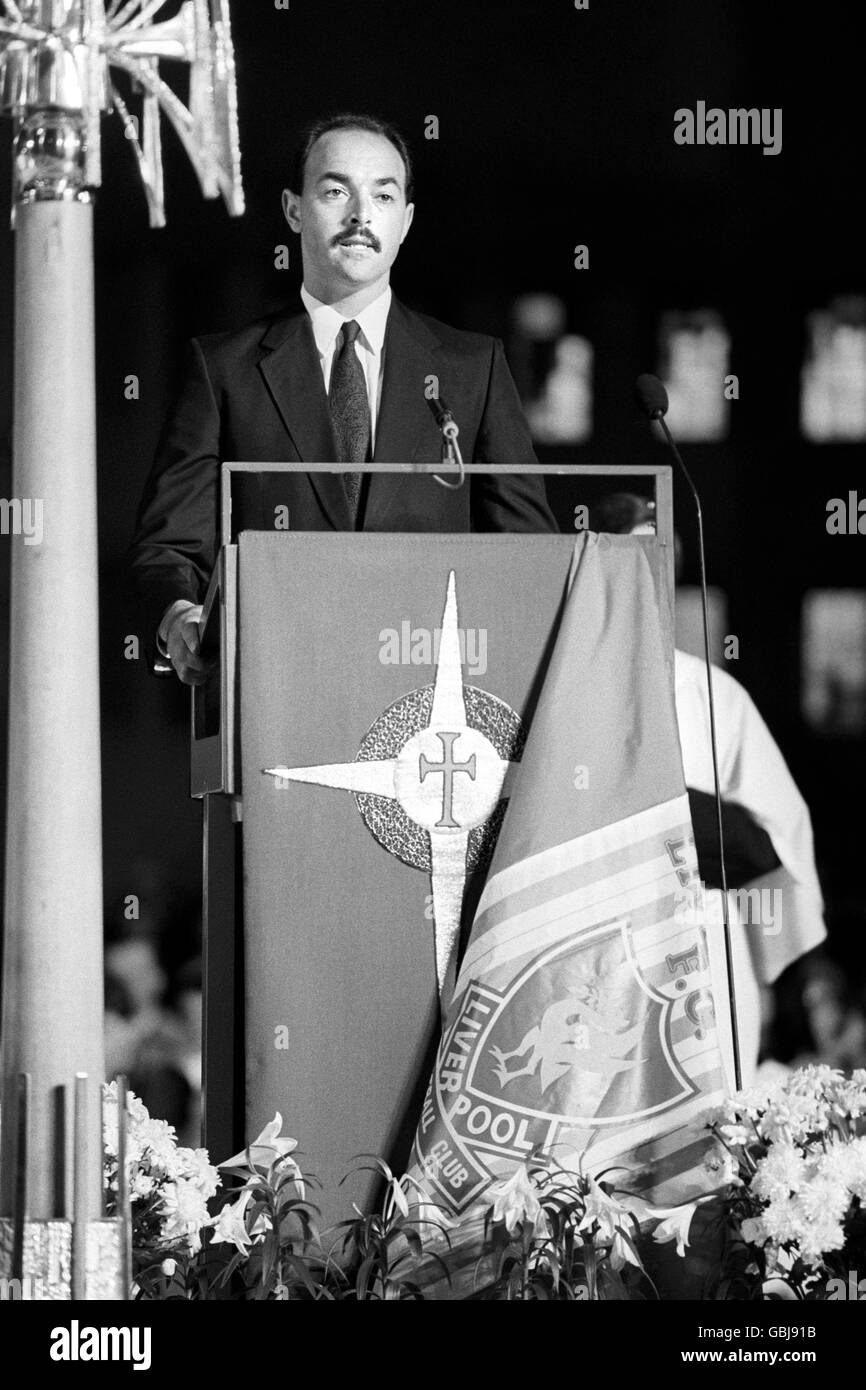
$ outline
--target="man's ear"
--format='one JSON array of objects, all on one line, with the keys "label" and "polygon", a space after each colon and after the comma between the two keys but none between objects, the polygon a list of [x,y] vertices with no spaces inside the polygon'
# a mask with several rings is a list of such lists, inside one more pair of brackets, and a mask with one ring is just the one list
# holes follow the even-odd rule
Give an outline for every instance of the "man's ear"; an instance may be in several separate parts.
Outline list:
[{"label": "man's ear", "polygon": [[300,219],[299,212],[300,198],[287,187],[282,193],[282,207],[285,218],[292,230],[296,233],[300,233]]},{"label": "man's ear", "polygon": [[412,224],[415,208],[415,204],[411,203],[406,206],[404,217],[404,221],[403,230],[400,241],[400,245],[404,241]]}]

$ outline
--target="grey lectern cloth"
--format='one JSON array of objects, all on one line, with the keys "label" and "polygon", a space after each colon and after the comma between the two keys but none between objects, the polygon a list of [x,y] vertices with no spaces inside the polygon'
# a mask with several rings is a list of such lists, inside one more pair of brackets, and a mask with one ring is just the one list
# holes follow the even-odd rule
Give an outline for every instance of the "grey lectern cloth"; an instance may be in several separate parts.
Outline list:
[{"label": "grey lectern cloth", "polygon": [[[262,769],[293,769],[391,757],[427,718],[450,571],[454,571],[468,721],[519,758],[513,711],[528,720],[557,627],[575,544],[574,536],[457,536],[247,532],[239,538],[240,675],[245,917],[247,1135],[251,1140],[279,1110],[286,1133],[298,1139],[303,1163],[324,1185],[318,1198],[325,1228],[373,1197],[374,1180],[364,1174],[337,1188],[358,1152],[382,1155],[402,1171],[418,1118],[439,1032],[428,833],[405,818],[395,802],[329,786],[275,778]],[[468,882],[464,921],[469,920],[486,870],[482,831],[470,841],[469,862],[479,861]]]}]

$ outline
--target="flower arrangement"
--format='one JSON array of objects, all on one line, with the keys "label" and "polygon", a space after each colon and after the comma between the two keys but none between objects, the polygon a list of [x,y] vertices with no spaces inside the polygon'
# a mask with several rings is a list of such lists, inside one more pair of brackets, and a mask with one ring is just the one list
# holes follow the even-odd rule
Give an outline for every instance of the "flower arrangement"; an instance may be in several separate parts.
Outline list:
[{"label": "flower arrangement", "polygon": [[[156,1286],[165,1290],[179,1267],[187,1266],[201,1250],[203,1231],[212,1223],[207,1204],[216,1194],[221,1182],[217,1169],[210,1164],[206,1150],[179,1147],[174,1128],[166,1122],[151,1118],[143,1102],[131,1092],[127,1092],[127,1158],[132,1229],[133,1273],[137,1293]],[[116,1081],[103,1086],[103,1174],[109,1215],[116,1211],[118,1188],[118,1089]]]},{"label": "flower arrangement", "polygon": [[[134,1296],[145,1298],[216,1298],[346,1300],[420,1299],[450,1283],[448,1264],[452,1224],[408,1178],[398,1179],[381,1159],[367,1159],[384,1182],[381,1209],[342,1221],[323,1241],[307,1191],[317,1184],[297,1165],[297,1141],[283,1136],[279,1113],[246,1149],[215,1168],[205,1150],[179,1147],[173,1126],[151,1117],[139,1098],[127,1091],[127,1159],[132,1228]],[[849,1076],[825,1066],[808,1066],[769,1087],[739,1092],[707,1116],[717,1144],[709,1159],[714,1190],[698,1202],[723,1199],[728,1238],[718,1297],[849,1298],[866,1274],[866,1069]],[[534,1300],[639,1299],[658,1296],[638,1253],[640,1206],[600,1177],[561,1167],[549,1158],[535,1156],[490,1187],[484,1199],[482,1248],[470,1297]],[[109,1214],[116,1210],[118,1189],[118,1087],[111,1082],[103,1090],[104,1180]],[[678,1252],[685,1255],[695,1204],[644,1212],[661,1219],[654,1232],[655,1242],[676,1240]],[[214,1215],[209,1207],[219,1196],[225,1199]],[[236,1184],[224,1189],[220,1170]]]},{"label": "flower arrangement", "polygon": [[[866,1271],[866,1070],[855,1071],[850,1077],[825,1065],[812,1065],[799,1070],[765,1090],[741,1091],[709,1116],[709,1126],[737,1164],[737,1175],[727,1191],[726,1208],[735,1251],[740,1246],[738,1285],[751,1283],[752,1296],[760,1297],[762,1288],[772,1297],[821,1298],[840,1296],[832,1291]],[[772,1292],[771,1280],[782,1281],[779,1291]]]},{"label": "flower arrangement", "polygon": [[[152,1118],[139,1098],[127,1091],[127,1171],[132,1223],[133,1296],[141,1299],[364,1300],[423,1298],[413,1276],[427,1257],[420,1230],[432,1233],[443,1229],[436,1220],[409,1211],[409,1179],[398,1180],[382,1160],[371,1160],[386,1185],[381,1210],[341,1222],[324,1243],[316,1226],[317,1209],[306,1196],[317,1180],[302,1173],[296,1159],[297,1141],[283,1135],[279,1112],[246,1149],[214,1168],[205,1150],[179,1147],[173,1126]],[[109,1215],[118,1209],[118,1086],[113,1082],[103,1088],[104,1184]],[[215,1215],[207,1207],[216,1198],[224,1199]],[[241,1183],[225,1188],[220,1173]]]}]

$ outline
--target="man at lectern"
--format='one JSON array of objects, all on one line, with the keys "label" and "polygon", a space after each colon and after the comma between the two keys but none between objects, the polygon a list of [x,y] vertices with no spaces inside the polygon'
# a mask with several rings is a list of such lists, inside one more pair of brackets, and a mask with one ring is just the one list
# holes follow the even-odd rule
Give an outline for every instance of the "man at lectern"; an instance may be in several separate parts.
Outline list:
[{"label": "man at lectern", "polygon": [[350,467],[368,462],[440,462],[442,437],[429,398],[442,395],[457,422],[465,461],[495,464],[536,463],[520,401],[499,340],[457,330],[406,308],[391,294],[390,271],[413,220],[411,156],[397,130],[369,116],[341,115],[312,126],[299,146],[283,206],[287,222],[300,237],[303,266],[300,306],[240,331],[192,340],[184,382],[145,490],[131,552],[132,573],[149,634],[155,633],[164,671],[174,668],[184,683],[199,684],[208,671],[199,649],[198,619],[217,551],[219,466],[222,460],[345,462],[346,472],[259,475],[246,499],[244,525],[272,530],[276,507],[288,508],[290,530],[556,532],[540,476],[470,474],[464,487],[447,489],[430,474],[359,474]]}]

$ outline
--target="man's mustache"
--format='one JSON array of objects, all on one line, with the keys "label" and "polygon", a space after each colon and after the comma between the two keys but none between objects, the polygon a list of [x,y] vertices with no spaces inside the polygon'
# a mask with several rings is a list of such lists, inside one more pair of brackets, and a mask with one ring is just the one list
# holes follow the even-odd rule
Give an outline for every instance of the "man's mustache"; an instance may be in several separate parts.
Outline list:
[{"label": "man's mustache", "polygon": [[369,246],[376,252],[381,251],[381,245],[377,237],[373,233],[358,231],[341,234],[334,238],[332,242],[333,246],[343,245],[353,241],[360,241]]}]

